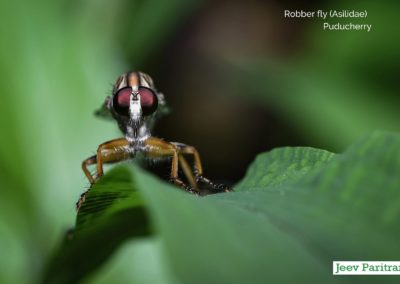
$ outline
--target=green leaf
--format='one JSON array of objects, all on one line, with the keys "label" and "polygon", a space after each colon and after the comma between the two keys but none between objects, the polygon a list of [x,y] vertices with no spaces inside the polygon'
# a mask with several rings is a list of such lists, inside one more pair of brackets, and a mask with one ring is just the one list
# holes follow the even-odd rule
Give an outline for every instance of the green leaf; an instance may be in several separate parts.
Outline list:
[{"label": "green leaf", "polygon": [[[160,251],[165,261],[162,266],[179,283],[327,283],[339,281],[349,283],[375,283],[377,278],[358,277],[354,278],[332,276],[332,260],[397,260],[400,252],[398,241],[400,230],[396,227],[400,214],[400,134],[376,132],[354,143],[344,154],[333,154],[326,151],[309,148],[281,148],[258,156],[235,192],[212,195],[200,198],[186,193],[136,168],[119,167],[110,172],[91,190],[77,220],[77,233],[69,245],[80,243],[79,247],[94,246],[100,251],[106,249],[92,243],[96,234],[103,234],[107,242],[121,243],[125,240],[114,234],[106,234],[104,228],[113,224],[114,228],[122,227],[126,230],[133,227],[154,228],[151,232],[158,237]],[[116,246],[103,253],[89,253],[70,249],[66,245],[53,263],[50,274],[61,275],[59,271],[74,271],[71,259],[93,263],[90,267],[81,267],[81,276],[92,271],[99,262],[103,262]],[[99,279],[108,272],[99,268],[92,279]],[[395,278],[379,278],[380,283],[395,283]],[[128,237],[136,237],[149,230],[131,232]],[[119,213],[129,211],[126,218],[118,219]],[[81,234],[87,236],[87,232],[92,232],[89,238],[77,237]]]},{"label": "green leaf", "polygon": [[104,262],[121,243],[131,237],[135,237],[149,235],[149,222],[143,206],[142,201],[136,190],[136,186],[132,180],[130,175],[130,171],[126,168],[119,168],[113,170],[106,176],[94,185],[87,194],[84,202],[78,213],[76,223],[76,229],[72,232],[68,233],[60,250],[50,264],[49,271],[44,279],[44,283],[75,283],[83,278],[90,271]]},{"label": "green leaf", "polygon": [[157,238],[151,238],[127,241],[120,247],[119,247],[110,261],[105,264],[100,271],[86,278],[83,283],[87,284],[94,283],[98,284],[119,283],[129,283],[176,284],[180,283],[171,274],[169,267],[166,265],[160,240]]},{"label": "green leaf", "polygon": [[312,170],[320,167],[329,161],[335,155],[327,151],[312,148],[300,147],[286,147],[284,148],[275,149],[270,152],[263,153],[258,156],[255,161],[250,167],[245,177],[235,188],[237,190],[247,190],[252,189],[256,190],[260,187],[264,188],[273,185],[280,185],[289,182],[293,182],[298,178],[308,173]]}]

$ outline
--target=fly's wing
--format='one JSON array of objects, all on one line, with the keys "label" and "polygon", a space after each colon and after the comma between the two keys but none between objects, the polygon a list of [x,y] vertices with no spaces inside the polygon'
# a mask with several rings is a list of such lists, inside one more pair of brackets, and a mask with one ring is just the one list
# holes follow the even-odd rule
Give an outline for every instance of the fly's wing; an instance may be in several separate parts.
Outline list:
[{"label": "fly's wing", "polygon": [[95,115],[102,118],[109,119],[113,119],[113,117],[110,110],[111,98],[110,96],[107,96],[104,102],[100,108],[95,111]]},{"label": "fly's wing", "polygon": [[170,107],[166,106],[167,105],[163,105],[161,106],[160,106],[156,113],[156,117],[157,119],[165,116],[169,114],[171,111]]},{"label": "fly's wing", "polygon": [[157,93],[157,97],[159,102],[159,106],[157,111],[156,113],[156,117],[157,119],[169,114],[171,111],[171,109],[167,106],[164,95],[161,93]]}]

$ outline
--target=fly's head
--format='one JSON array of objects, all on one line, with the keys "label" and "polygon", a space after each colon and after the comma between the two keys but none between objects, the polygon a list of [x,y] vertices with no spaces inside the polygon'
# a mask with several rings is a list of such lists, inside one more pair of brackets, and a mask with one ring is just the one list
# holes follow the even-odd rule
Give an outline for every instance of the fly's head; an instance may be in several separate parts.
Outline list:
[{"label": "fly's head", "polygon": [[165,105],[164,97],[161,93],[157,93],[152,80],[150,76],[142,72],[129,72],[119,76],[119,77],[113,87],[112,96],[107,98],[105,104],[107,108],[111,113],[114,119],[116,119],[120,128],[130,142],[139,142],[147,139],[150,135],[150,129],[156,117],[157,111]]}]

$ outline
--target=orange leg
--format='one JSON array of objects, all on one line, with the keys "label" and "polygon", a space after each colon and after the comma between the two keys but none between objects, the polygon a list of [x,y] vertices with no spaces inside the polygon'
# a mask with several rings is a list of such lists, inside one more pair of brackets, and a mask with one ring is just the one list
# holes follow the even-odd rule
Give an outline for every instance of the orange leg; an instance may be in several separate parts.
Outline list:
[{"label": "orange leg", "polygon": [[218,191],[222,191],[229,192],[233,190],[229,187],[223,184],[217,184],[212,182],[207,178],[203,176],[203,171],[200,156],[198,152],[193,146],[190,146],[179,144],[176,145],[180,146],[179,153],[182,154],[189,154],[193,155],[194,159],[194,170],[193,170],[195,177],[196,183],[201,182],[202,182],[208,185],[213,189]]},{"label": "orange leg", "polygon": [[[170,176],[171,182],[172,182],[185,190],[194,194],[198,194],[197,187],[190,186],[185,184],[180,178],[179,180],[178,172],[179,162],[181,162],[181,166],[184,171],[188,171],[189,168],[187,162],[179,158],[179,149],[175,144],[167,142],[161,139],[153,137],[151,137],[144,142],[147,148],[147,157],[155,157],[172,156],[171,168],[171,172]],[[197,185],[194,178],[192,173],[192,181],[188,178],[189,182]]]},{"label": "orange leg", "polygon": [[194,158],[194,170],[199,172],[198,173],[201,175],[203,174],[203,171],[200,156],[197,150],[192,146],[188,146],[184,145],[186,146],[182,146],[179,150],[180,153],[185,154],[192,154]]},{"label": "orange leg", "polygon": [[97,178],[103,176],[103,163],[112,163],[128,159],[128,158],[133,157],[129,149],[129,142],[124,138],[120,138],[118,139],[112,140],[99,145],[96,158],[97,160]]},{"label": "orange leg", "polygon": [[[96,181],[97,179],[103,175],[103,163],[112,163],[122,161],[131,158],[131,154],[129,148],[129,143],[125,138],[121,138],[103,143],[98,148],[97,153],[98,154],[88,158],[82,162],[82,168],[92,186]],[[82,193],[76,205],[76,209],[79,210],[79,209],[85,200],[86,195],[88,191]],[[94,178],[87,167],[94,164],[97,164],[97,174]]]},{"label": "orange leg", "polygon": [[[129,150],[129,142],[125,138],[121,138],[106,142],[98,146],[97,155],[90,157],[82,162],[82,168],[86,176],[91,184],[94,184],[97,179],[103,175],[103,163],[112,163],[128,159],[132,156]],[[97,164],[97,173],[94,178],[87,167],[93,164]]]},{"label": "orange leg", "polygon": [[90,165],[95,164],[97,163],[96,155],[95,155],[88,158],[82,162],[82,168],[86,176],[91,184],[94,184],[95,181],[93,177],[87,167]]},{"label": "orange leg", "polygon": [[[203,171],[199,153],[194,147],[178,143],[170,143],[158,138],[151,137],[144,142],[146,149],[146,155],[149,157],[163,157],[168,156],[172,157],[170,178],[173,183],[191,193],[198,195],[200,191],[198,183],[203,182],[215,190],[222,191],[233,191],[224,184],[215,184],[203,176]],[[120,138],[103,143],[98,147],[97,154],[84,160],[82,164],[82,169],[92,185],[103,175],[103,164],[117,162],[131,158],[133,154],[130,148],[129,142],[124,138]],[[178,176],[178,169],[180,165],[190,185],[186,185]],[[194,164],[193,171],[183,155],[193,155],[194,159]],[[87,167],[97,163],[97,173],[94,177],[90,172]],[[80,199],[77,203],[77,210],[84,201],[86,193],[83,193]]]},{"label": "orange leg", "polygon": [[198,190],[199,188],[195,177],[193,173],[193,171],[191,167],[184,156],[184,155],[179,153],[178,155],[179,159],[179,164],[182,170],[191,186]]}]

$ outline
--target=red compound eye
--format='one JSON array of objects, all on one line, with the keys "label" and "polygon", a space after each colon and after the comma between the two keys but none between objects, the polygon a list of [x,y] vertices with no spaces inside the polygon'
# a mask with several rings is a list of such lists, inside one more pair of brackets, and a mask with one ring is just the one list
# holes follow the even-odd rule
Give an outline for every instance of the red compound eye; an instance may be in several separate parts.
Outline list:
[{"label": "red compound eye", "polygon": [[128,87],[120,90],[114,95],[113,100],[113,107],[116,112],[120,115],[125,116],[129,116],[129,115],[130,96],[132,91],[130,87]]},{"label": "red compound eye", "polygon": [[140,87],[138,90],[140,97],[141,106],[143,115],[147,116],[148,115],[152,114],[157,109],[158,105],[158,100],[156,95],[151,89],[144,87]]}]

